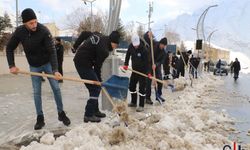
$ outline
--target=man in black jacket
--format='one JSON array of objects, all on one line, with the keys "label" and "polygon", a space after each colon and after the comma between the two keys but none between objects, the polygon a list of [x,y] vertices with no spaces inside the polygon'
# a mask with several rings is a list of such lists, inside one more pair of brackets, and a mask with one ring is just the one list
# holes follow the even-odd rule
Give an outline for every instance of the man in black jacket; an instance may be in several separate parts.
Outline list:
[{"label": "man in black jacket", "polygon": [[235,60],[232,65],[231,68],[234,72],[234,78],[236,81],[239,75],[239,71],[241,70],[241,66],[240,63],[236,57]]},{"label": "man in black jacket", "polygon": [[[49,78],[49,82],[54,94],[55,101],[57,106],[58,115],[58,119],[68,126],[70,123],[70,121],[63,110],[63,105],[62,101],[61,92],[57,80],[61,79],[62,75],[58,72],[58,68],[57,57],[56,52],[52,37],[49,31],[46,27],[41,24],[37,22],[36,16],[33,10],[27,7],[21,14],[24,25],[17,27],[11,38],[8,43],[6,48],[7,58],[10,70],[10,73],[17,74],[19,69],[16,66],[14,60],[14,51],[20,42],[23,45],[24,51],[30,67],[30,71],[35,72],[40,72],[38,73],[44,72],[50,74],[54,74],[56,79]],[[31,76],[32,81],[34,96],[34,100],[36,108],[37,117],[37,121],[34,127],[35,130],[41,129],[45,125],[44,121],[44,117],[42,109],[41,90],[41,77],[35,76]]]},{"label": "man in black jacket", "polygon": [[[56,37],[55,40],[55,46],[57,54],[58,66],[58,71],[59,71],[62,76],[63,74],[63,62],[64,52],[64,48],[61,42],[61,38],[60,37]],[[61,83],[64,81],[62,80],[57,81],[60,83]]]},{"label": "man in black jacket", "polygon": [[179,78],[180,74],[183,78],[185,75],[185,68],[188,64],[189,59],[189,55],[193,52],[190,50],[188,51],[181,52],[179,51],[178,50],[177,54],[180,55],[179,62],[178,60],[177,67],[177,78]]},{"label": "man in black jacket", "polygon": [[173,79],[177,78],[177,67],[179,59],[176,55],[176,53],[173,53],[172,58],[171,65],[173,72],[172,73]]},{"label": "man in black jacket", "polygon": [[[79,75],[82,79],[86,79],[96,81],[102,81],[101,76],[101,68],[105,59],[108,57],[110,51],[111,51],[117,47],[119,43],[120,36],[118,32],[117,31],[113,31],[109,36],[105,36],[99,33],[89,34],[87,35],[91,35],[89,37],[82,34],[84,38],[78,40],[77,39],[79,48],[78,46],[73,47],[77,50],[74,59],[75,66]],[[107,116],[105,114],[100,112],[98,105],[98,98],[101,90],[100,86],[95,85],[85,84],[89,92],[90,97],[88,99],[86,107],[85,106],[84,122],[100,122],[102,117],[103,117]]]},{"label": "man in black jacket", "polygon": [[[162,77],[161,66],[163,63],[165,59],[166,55],[165,51],[167,44],[167,38],[162,38],[159,43],[153,39],[152,44],[153,42],[154,59],[154,63],[156,64],[152,64],[151,46],[150,37],[153,36],[152,32],[149,32],[149,31],[144,34],[144,41],[148,52],[149,78],[153,74],[153,70],[155,70],[156,76],[156,78],[162,80]],[[151,79],[147,79],[146,84],[146,103],[152,105],[153,103],[151,99],[151,86],[152,82]],[[165,101],[165,99],[161,97],[162,93],[162,85],[161,83],[157,83],[156,100],[160,102]]]},{"label": "man in black jacket", "polygon": [[[153,65],[153,69],[155,69],[156,77],[158,79],[162,80],[162,71],[161,69],[163,64],[166,57],[166,53],[165,51],[167,44],[167,38],[165,37],[166,38],[162,38],[156,45],[154,49],[154,55],[155,65]],[[165,101],[165,100],[162,96],[162,85],[163,87],[162,83],[157,83],[157,89],[156,96],[156,100],[160,102],[160,103]]]},{"label": "man in black jacket", "polygon": [[[140,39],[138,35],[133,35],[131,39],[132,43],[129,46],[126,54],[125,61],[123,68],[125,70],[129,69],[128,68],[130,58],[131,56],[132,65],[132,69],[140,72],[146,74],[148,74],[148,62],[147,51],[144,45]],[[138,112],[140,112],[144,110],[145,93],[146,83],[146,78],[142,76],[135,73],[132,73],[130,79],[129,88],[131,95],[131,102],[129,105],[129,107],[137,107],[137,95],[136,86],[139,81],[139,107],[135,110]]]}]

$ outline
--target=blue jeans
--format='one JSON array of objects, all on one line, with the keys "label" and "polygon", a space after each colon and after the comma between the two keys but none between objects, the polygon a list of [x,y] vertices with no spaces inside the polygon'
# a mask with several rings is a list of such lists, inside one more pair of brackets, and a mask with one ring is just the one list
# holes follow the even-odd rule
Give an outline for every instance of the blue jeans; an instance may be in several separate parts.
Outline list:
[{"label": "blue jeans", "polygon": [[[32,83],[33,89],[34,99],[36,110],[37,115],[43,115],[42,107],[41,90],[41,83],[42,77],[38,76],[31,76]],[[50,85],[53,91],[55,101],[57,106],[57,110],[59,113],[63,111],[63,106],[61,92],[59,86],[58,81],[52,78],[48,78]],[[47,74],[53,74],[51,64],[49,63],[46,64],[39,67],[36,67],[30,66],[30,70],[31,72],[35,72],[42,73],[43,72]]]}]

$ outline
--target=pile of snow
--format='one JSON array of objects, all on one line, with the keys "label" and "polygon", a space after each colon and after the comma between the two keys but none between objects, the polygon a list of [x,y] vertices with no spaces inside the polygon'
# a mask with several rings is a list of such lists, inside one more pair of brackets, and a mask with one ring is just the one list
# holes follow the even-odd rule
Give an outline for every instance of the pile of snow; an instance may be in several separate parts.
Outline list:
[{"label": "pile of snow", "polygon": [[[47,133],[41,138],[39,142],[33,142],[26,146],[22,146],[20,150],[60,150],[81,150],[90,149],[88,150],[104,149],[115,150],[140,149],[144,150],[149,149],[158,149],[163,150],[167,149],[178,150],[189,150],[193,149],[212,150],[221,150],[225,144],[229,144],[233,143],[228,138],[229,132],[232,127],[233,120],[227,116],[226,111],[216,112],[210,109],[209,108],[209,103],[218,100],[210,93],[215,91],[217,86],[223,84],[220,78],[208,75],[204,75],[202,79],[195,80],[193,87],[187,86],[183,91],[172,93],[169,91],[164,93],[168,100],[161,106],[155,102],[154,106],[145,105],[145,112],[141,113],[136,112],[134,108],[128,111],[130,119],[128,127],[125,126],[124,123],[120,122],[120,126],[113,126],[118,119],[115,114],[108,114],[107,118],[103,119],[101,123],[84,123],[73,128],[64,135],[55,139],[52,133]],[[138,120],[138,116],[145,116],[141,118]]]}]

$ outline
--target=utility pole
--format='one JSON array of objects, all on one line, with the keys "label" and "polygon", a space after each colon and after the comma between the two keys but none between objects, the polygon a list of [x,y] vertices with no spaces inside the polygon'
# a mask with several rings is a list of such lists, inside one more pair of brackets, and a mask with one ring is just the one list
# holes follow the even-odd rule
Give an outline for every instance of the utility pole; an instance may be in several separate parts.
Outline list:
[{"label": "utility pole", "polygon": [[93,2],[97,1],[95,0],[81,0],[85,2],[84,3],[85,5],[87,1],[88,2],[91,4],[91,32],[93,32],[93,25],[94,23],[93,12],[92,8]]},{"label": "utility pole", "polygon": [[18,27],[18,23],[19,19],[17,18],[19,18],[18,13],[18,0],[16,0],[16,27]]},{"label": "utility pole", "polygon": [[149,1],[149,5],[148,16],[148,28],[149,32],[151,29],[150,25],[152,22],[151,21],[151,17],[153,10],[153,1]]}]

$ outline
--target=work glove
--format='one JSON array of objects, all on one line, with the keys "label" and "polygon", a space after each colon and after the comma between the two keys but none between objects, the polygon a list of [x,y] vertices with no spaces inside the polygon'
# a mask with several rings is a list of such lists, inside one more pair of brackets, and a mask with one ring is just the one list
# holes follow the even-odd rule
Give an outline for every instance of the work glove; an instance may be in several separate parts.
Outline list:
[{"label": "work glove", "polygon": [[124,70],[128,70],[128,66],[124,65],[123,68]]}]

